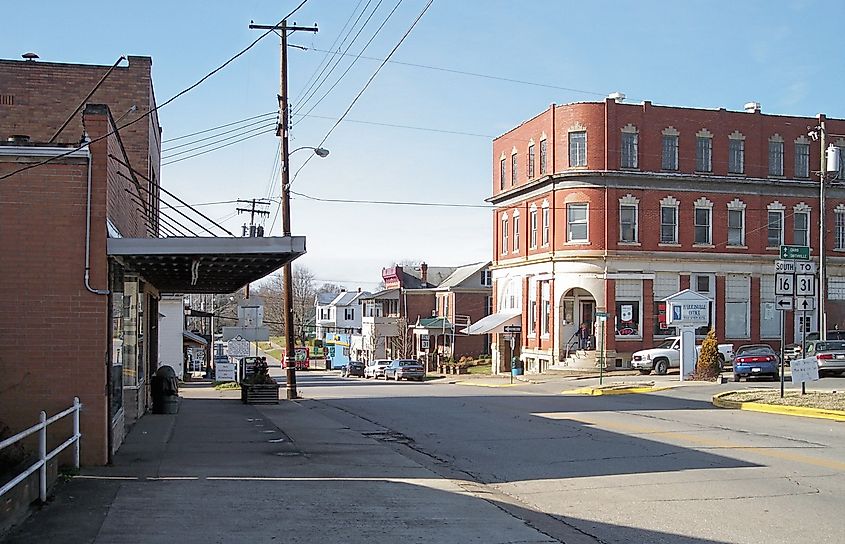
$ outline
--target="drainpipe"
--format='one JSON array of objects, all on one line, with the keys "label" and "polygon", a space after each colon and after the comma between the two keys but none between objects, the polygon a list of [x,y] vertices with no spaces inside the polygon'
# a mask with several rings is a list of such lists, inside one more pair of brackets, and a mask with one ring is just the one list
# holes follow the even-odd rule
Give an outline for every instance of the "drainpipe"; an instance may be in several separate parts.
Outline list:
[{"label": "drainpipe", "polygon": [[[95,289],[90,286],[90,242],[91,220],[92,175],[92,156],[89,150],[88,157],[87,180],[86,222],[85,257],[84,284],[87,290],[92,293],[98,295],[110,295],[110,290]],[[87,135],[86,140],[90,141]]]}]

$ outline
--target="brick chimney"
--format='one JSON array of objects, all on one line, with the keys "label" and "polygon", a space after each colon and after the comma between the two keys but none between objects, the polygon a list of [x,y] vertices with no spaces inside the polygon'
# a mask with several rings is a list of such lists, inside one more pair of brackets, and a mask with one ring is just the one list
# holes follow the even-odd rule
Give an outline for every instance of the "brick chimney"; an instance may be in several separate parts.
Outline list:
[{"label": "brick chimney", "polygon": [[421,280],[423,284],[427,284],[428,283],[427,278],[428,265],[424,262],[422,262],[420,266],[421,272]]}]

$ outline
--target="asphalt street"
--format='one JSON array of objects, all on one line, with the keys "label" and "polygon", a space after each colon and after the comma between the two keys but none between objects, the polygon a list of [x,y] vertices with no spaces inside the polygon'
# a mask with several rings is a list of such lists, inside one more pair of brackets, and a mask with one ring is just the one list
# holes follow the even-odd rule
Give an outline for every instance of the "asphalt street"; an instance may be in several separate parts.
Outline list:
[{"label": "asphalt street", "polygon": [[563,395],[560,382],[483,387],[442,382],[402,383],[343,378],[331,373],[298,373],[299,391],[325,415],[369,436],[381,436],[398,451],[445,477],[477,482],[480,495],[562,542],[657,543],[839,544],[845,541],[845,523],[841,522],[845,494],[845,425],[832,421],[719,409],[709,403],[710,396],[738,384],[685,386],[650,394],[586,397]]}]

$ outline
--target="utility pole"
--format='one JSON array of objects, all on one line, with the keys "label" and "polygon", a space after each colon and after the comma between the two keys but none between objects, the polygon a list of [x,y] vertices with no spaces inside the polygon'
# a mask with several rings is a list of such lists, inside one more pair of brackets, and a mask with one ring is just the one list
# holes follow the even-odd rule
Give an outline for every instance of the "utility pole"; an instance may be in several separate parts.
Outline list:
[{"label": "utility pole", "polygon": [[242,200],[238,200],[238,203],[243,203],[251,206],[248,208],[236,208],[237,213],[250,213],[250,218],[249,229],[244,228],[243,236],[259,237],[263,235],[263,226],[260,232],[256,229],[255,220],[255,216],[269,216],[270,212],[268,210],[258,209],[258,206],[268,206],[270,201],[263,199],[252,199],[247,201]]},{"label": "utility pole", "polygon": [[[250,24],[249,29],[275,30],[280,34],[280,91],[278,96],[279,114],[279,124],[277,128],[277,136],[281,137],[282,195],[282,201],[281,205],[283,236],[291,237],[290,222],[289,163],[289,105],[287,87],[287,33],[296,31],[317,32],[316,25],[312,27],[288,26],[285,18],[280,25],[260,25]],[[292,268],[290,262],[284,265],[283,276],[283,307],[285,328],[286,399],[292,400],[297,398],[293,317]]]},{"label": "utility pole", "polygon": [[820,209],[819,216],[819,249],[820,253],[819,258],[819,289],[818,306],[819,312],[818,321],[819,319],[818,328],[821,340],[827,340],[826,334],[827,328],[826,301],[827,294],[826,279],[826,258],[825,253],[826,223],[825,219],[826,213],[825,209],[826,205],[825,198],[826,172],[827,168],[826,159],[826,134],[825,117],[819,114],[820,150],[820,176],[819,205]]}]

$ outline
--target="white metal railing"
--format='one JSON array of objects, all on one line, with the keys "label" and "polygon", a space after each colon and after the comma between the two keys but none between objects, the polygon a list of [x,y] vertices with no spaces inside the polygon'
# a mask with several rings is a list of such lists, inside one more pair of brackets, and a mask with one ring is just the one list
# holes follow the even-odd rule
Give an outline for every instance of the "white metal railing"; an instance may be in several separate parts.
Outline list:
[{"label": "white metal railing", "polygon": [[[11,437],[0,442],[0,450],[15,443],[32,434],[39,433],[38,460],[23,472],[0,488],[0,497],[37,470],[39,471],[39,497],[42,502],[47,499],[47,463],[62,451],[70,445],[74,445],[74,453],[73,457],[75,469],[80,467],[80,411],[82,407],[78,397],[74,397],[73,406],[47,419],[46,411],[41,411],[39,423]],[[61,419],[73,413],[73,435],[52,451],[47,453],[47,426]]]}]

